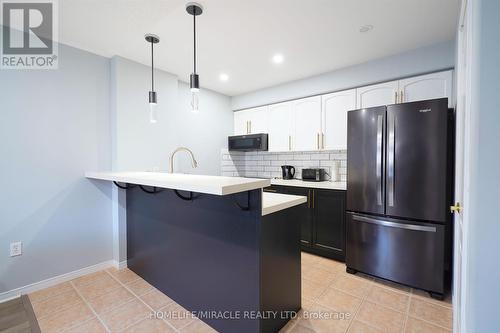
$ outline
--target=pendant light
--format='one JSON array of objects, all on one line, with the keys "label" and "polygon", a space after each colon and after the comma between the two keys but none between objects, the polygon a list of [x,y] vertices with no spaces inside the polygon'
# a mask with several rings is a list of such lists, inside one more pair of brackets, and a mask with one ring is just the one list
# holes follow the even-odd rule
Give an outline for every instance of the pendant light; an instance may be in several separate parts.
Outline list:
[{"label": "pendant light", "polygon": [[160,43],[159,37],[153,34],[145,34],[145,40],[151,44],[151,91],[149,91],[149,97],[150,119],[150,123],[157,123],[157,109],[156,111],[157,103],[157,94],[154,90],[154,57],[153,50],[154,44]]},{"label": "pendant light", "polygon": [[198,112],[198,103],[199,101],[198,96],[200,88],[199,83],[199,76],[196,71],[196,16],[203,14],[203,7],[197,3],[191,2],[186,5],[186,9],[187,13],[193,16],[193,40],[194,44],[193,51],[193,59],[194,65],[193,72],[190,76],[190,89],[192,94],[191,105],[193,112]]}]

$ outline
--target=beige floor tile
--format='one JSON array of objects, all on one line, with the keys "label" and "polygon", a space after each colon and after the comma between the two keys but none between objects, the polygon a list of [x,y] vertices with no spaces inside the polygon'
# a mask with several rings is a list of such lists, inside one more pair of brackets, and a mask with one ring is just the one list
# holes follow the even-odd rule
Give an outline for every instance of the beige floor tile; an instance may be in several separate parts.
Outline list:
[{"label": "beige floor tile", "polygon": [[328,287],[328,284],[316,283],[318,282],[311,281],[304,279],[302,279],[302,297],[305,298],[312,300],[316,300],[319,296],[325,292]]},{"label": "beige floor tile", "polygon": [[364,322],[375,328],[377,328],[387,333],[398,333],[402,331],[405,315],[402,313],[368,301],[364,301],[356,317],[357,320]]},{"label": "beige floor tile", "polygon": [[408,317],[405,330],[405,333],[451,333],[451,330],[448,330],[423,321],[415,318],[409,317]]},{"label": "beige floor tile", "polygon": [[155,310],[157,310],[173,302],[174,301],[160,291],[156,289],[153,289],[153,290],[141,296],[140,298],[152,308]]},{"label": "beige floor tile", "polygon": [[97,318],[94,318],[82,324],[67,331],[64,331],[64,333],[105,333],[107,332],[105,328]]},{"label": "beige floor tile", "polygon": [[125,268],[126,269],[116,270],[108,270],[108,272],[121,282],[125,284],[129,283],[140,278],[139,276],[129,269]]},{"label": "beige floor tile", "polygon": [[452,307],[452,298],[451,293],[448,293],[443,301],[431,298],[429,293],[425,291],[417,289],[412,289],[412,294],[414,297],[421,298],[426,301],[432,303],[438,304],[439,305],[448,307]]},{"label": "beige floor tile", "polygon": [[305,252],[302,252],[301,255],[301,259],[302,263],[311,264],[313,264],[319,260],[320,260],[321,257]]},{"label": "beige floor tile", "polygon": [[40,301],[32,302],[32,306],[35,314],[37,318],[41,318],[50,314],[61,311],[77,304],[83,302],[83,301],[73,288],[68,291]]},{"label": "beige floor tile", "polygon": [[344,333],[347,329],[351,320],[351,317],[355,314],[347,314],[338,312],[319,305],[314,305],[311,312],[304,313],[304,316],[300,320],[298,324],[311,329],[318,333]]},{"label": "beige floor tile", "polygon": [[409,315],[417,318],[422,319],[437,325],[444,327],[448,329],[452,329],[452,309],[447,307],[441,306],[434,303],[427,302],[420,298],[411,297],[411,301],[409,311]]},{"label": "beige floor tile", "polygon": [[83,302],[62,311],[55,313],[49,315],[38,320],[40,328],[43,333],[50,332],[60,332],[70,328],[75,327],[92,318],[94,315],[88,306],[86,306]]},{"label": "beige floor tile", "polygon": [[303,271],[302,278],[321,284],[324,284],[329,285],[334,279],[336,275],[330,271],[325,270],[314,266],[313,266]]},{"label": "beige floor tile", "polygon": [[199,319],[195,319],[194,321],[189,324],[185,327],[181,329],[181,333],[217,333],[217,331],[210,326]]},{"label": "beige floor tile", "polygon": [[302,326],[303,325],[297,324],[299,325],[296,325],[288,332],[293,333],[316,333],[315,331],[310,328]]},{"label": "beige floor tile", "polygon": [[81,296],[88,300],[97,297],[101,296],[121,286],[120,284],[109,275],[106,275],[99,278],[88,284],[81,285],[79,286],[75,286],[78,291],[80,292]]},{"label": "beige floor tile", "polygon": [[334,260],[325,258],[321,258],[314,263],[315,266],[324,270],[331,271],[329,272],[335,273],[345,271],[345,264]]},{"label": "beige floor tile", "polygon": [[371,301],[385,306],[401,312],[406,312],[408,304],[410,297],[408,293],[402,292],[398,292],[393,289],[385,288],[376,285],[372,287],[372,288],[368,294],[367,299]]},{"label": "beige floor tile", "polygon": [[98,315],[108,312],[121,305],[133,299],[135,297],[131,293],[124,288],[120,286],[101,296],[89,299],[88,302],[90,306],[94,309]]},{"label": "beige floor tile", "polygon": [[361,278],[350,276],[343,274],[338,274],[334,280],[331,286],[342,291],[361,298],[365,297],[370,290],[372,286],[370,282],[365,280]]},{"label": "beige floor tile", "polygon": [[280,329],[278,333],[290,333],[294,327],[295,326],[296,326],[299,320],[296,318],[289,321],[288,322],[285,326]]},{"label": "beige floor tile", "polygon": [[344,313],[348,313],[353,316],[363,300],[350,294],[345,293],[339,290],[333,288],[329,288],[322,296],[318,298],[317,303],[324,306],[336,311]]},{"label": "beige floor tile", "polygon": [[137,323],[145,318],[149,318],[151,314],[151,310],[146,306],[138,299],[133,299],[133,300],[122,305],[114,309],[99,316],[104,322],[107,327],[113,332],[117,332]]},{"label": "beige floor tile", "polygon": [[132,282],[126,284],[127,288],[129,288],[132,292],[138,296],[140,296],[153,290],[154,289],[152,285],[151,285],[143,279],[141,278],[140,278]]},{"label": "beige floor tile", "polygon": [[73,283],[75,287],[78,287],[94,283],[99,280],[107,277],[109,275],[103,270],[94,273],[88,274],[78,278],[72,280],[72,284]]},{"label": "beige floor tile", "polygon": [[376,328],[370,326],[362,322],[355,320],[354,320],[350,327],[348,331],[348,333],[384,333],[383,331]]},{"label": "beige floor tile", "polygon": [[404,285],[400,284],[390,281],[384,280],[385,279],[374,278],[374,283],[384,287],[395,289],[395,290],[409,293],[411,292],[411,288]]},{"label": "beige floor tile", "polygon": [[175,303],[172,303],[160,309],[163,314],[165,320],[177,329],[180,329],[186,326],[190,323],[195,319],[188,311],[181,306]]},{"label": "beige floor tile", "polygon": [[40,301],[57,295],[68,291],[73,290],[73,288],[69,282],[64,282],[54,286],[43,289],[29,294],[29,299],[30,297],[31,302]]},{"label": "beige floor tile", "polygon": [[160,319],[156,319],[146,318],[138,323],[133,325],[125,330],[124,332],[129,333],[175,333],[174,329],[169,326],[166,322]]}]

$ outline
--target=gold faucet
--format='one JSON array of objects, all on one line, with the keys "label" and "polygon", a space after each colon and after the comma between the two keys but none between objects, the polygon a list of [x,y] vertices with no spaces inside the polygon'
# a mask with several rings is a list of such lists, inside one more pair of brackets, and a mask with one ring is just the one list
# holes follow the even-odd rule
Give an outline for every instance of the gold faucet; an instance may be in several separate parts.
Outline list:
[{"label": "gold faucet", "polygon": [[183,150],[188,152],[190,154],[192,167],[195,168],[196,168],[198,164],[195,158],[193,153],[189,148],[185,147],[178,147],[178,148],[174,150],[170,156],[169,161],[169,172],[172,173],[173,173],[173,171],[174,157],[176,153]]}]

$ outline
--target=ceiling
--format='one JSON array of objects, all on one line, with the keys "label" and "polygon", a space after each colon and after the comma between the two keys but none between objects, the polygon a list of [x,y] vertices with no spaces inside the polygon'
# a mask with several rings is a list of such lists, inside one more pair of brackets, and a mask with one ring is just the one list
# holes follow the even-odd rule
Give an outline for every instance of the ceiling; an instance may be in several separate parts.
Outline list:
[{"label": "ceiling", "polygon": [[[444,41],[454,39],[458,16],[459,0],[200,0],[205,12],[197,18],[198,52],[198,70],[201,86],[232,96],[329,71]],[[161,41],[155,49],[155,66],[178,76],[182,81],[188,81],[192,68],[192,17],[185,12],[186,1],[176,0],[65,0],[59,2],[60,20],[60,42],[108,57],[117,55],[150,65],[150,49],[143,37],[146,32],[160,35]],[[285,59],[280,65],[274,64],[271,59],[275,53],[282,53]],[[360,33],[360,26],[369,25],[375,27],[370,32]],[[228,73],[229,79],[224,83],[218,78],[221,73]]]}]

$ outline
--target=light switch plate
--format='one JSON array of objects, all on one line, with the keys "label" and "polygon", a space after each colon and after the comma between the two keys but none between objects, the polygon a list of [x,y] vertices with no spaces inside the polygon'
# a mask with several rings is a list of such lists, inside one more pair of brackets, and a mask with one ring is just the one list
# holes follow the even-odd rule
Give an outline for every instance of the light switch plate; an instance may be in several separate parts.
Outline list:
[{"label": "light switch plate", "polygon": [[10,245],[10,256],[12,257],[22,255],[22,242],[18,241],[20,242],[12,242]]}]

